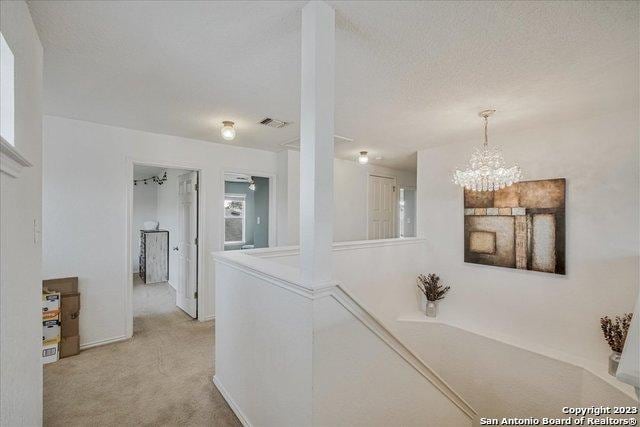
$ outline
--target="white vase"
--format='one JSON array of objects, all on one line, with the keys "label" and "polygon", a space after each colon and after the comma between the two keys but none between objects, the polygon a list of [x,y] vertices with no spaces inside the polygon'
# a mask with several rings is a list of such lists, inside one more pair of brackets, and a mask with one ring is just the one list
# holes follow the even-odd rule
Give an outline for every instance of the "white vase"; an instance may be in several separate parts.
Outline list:
[{"label": "white vase", "polygon": [[436,301],[427,301],[426,306],[426,316],[435,318],[437,316],[438,306],[438,302]]},{"label": "white vase", "polygon": [[618,367],[621,356],[620,352],[613,351],[610,356],[609,359],[609,365],[608,370],[609,374],[615,377],[617,372]]}]

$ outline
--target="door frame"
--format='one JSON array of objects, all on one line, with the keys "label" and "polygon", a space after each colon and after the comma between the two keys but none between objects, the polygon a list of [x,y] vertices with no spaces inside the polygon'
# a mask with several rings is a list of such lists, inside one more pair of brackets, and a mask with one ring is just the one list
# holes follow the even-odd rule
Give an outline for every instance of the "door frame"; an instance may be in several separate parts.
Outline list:
[{"label": "door frame", "polygon": [[399,198],[399,194],[397,180],[397,176],[381,173],[371,172],[367,172],[366,189],[366,206],[365,210],[366,214],[366,230],[367,240],[372,240],[369,231],[369,214],[370,186],[369,188],[370,177],[372,176],[384,178],[393,179],[395,188],[394,195],[393,213],[392,215],[393,219],[393,223],[394,237],[391,238],[396,238],[399,236],[397,216],[397,206]]},{"label": "door frame", "polygon": [[133,214],[133,192],[134,166],[153,166],[170,169],[180,169],[198,172],[198,236],[197,259],[197,283],[196,288],[198,292],[197,307],[197,319],[201,321],[209,319],[200,319],[200,313],[203,313],[203,299],[200,295],[209,293],[200,291],[207,285],[204,281],[204,261],[203,250],[206,246],[206,230],[205,226],[206,218],[205,202],[206,196],[206,188],[204,184],[204,166],[198,163],[177,161],[171,162],[152,160],[141,158],[126,157],[126,181],[125,192],[126,196],[125,209],[126,224],[125,255],[125,267],[126,277],[124,278],[125,324],[126,337],[130,339],[133,335],[133,269],[131,263],[131,257],[134,249],[131,242]]},{"label": "door frame", "polygon": [[220,198],[217,205],[220,209],[220,223],[219,250],[224,252],[225,230],[224,214],[223,211],[225,196],[225,176],[228,174],[242,174],[269,179],[269,196],[268,247],[273,247],[276,245],[277,231],[276,229],[277,225],[277,199],[276,195],[277,183],[277,174],[261,171],[238,168],[223,168],[221,175],[221,185]]}]

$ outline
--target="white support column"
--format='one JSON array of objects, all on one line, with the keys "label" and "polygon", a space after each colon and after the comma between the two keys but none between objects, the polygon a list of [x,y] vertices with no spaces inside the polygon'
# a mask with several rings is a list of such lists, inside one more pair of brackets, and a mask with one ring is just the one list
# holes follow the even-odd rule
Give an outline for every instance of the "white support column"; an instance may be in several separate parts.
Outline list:
[{"label": "white support column", "polygon": [[324,1],[311,1],[302,9],[301,104],[300,135],[301,142],[300,157],[300,265],[303,281],[312,286],[332,280],[333,206],[334,114],[335,38],[335,11]]}]

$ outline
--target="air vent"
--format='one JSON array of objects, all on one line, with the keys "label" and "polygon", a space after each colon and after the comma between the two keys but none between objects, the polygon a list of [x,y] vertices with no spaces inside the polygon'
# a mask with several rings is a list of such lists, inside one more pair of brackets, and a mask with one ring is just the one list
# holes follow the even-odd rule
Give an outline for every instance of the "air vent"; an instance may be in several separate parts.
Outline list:
[{"label": "air vent", "polygon": [[261,124],[269,127],[278,128],[282,128],[288,125],[290,123],[283,121],[267,117],[260,121],[259,124]]}]

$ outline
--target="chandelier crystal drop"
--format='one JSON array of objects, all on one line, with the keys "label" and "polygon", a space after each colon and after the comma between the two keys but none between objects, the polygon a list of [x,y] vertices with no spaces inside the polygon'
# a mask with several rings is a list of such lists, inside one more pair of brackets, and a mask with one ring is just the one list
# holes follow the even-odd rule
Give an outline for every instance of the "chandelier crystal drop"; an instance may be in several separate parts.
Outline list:
[{"label": "chandelier crystal drop", "polygon": [[499,147],[488,147],[488,119],[496,110],[485,110],[478,113],[484,120],[484,142],[482,148],[477,148],[471,157],[468,168],[464,170],[455,169],[453,180],[454,183],[472,191],[495,191],[509,186],[520,181],[522,176],[519,166],[515,165],[509,167],[505,167],[505,162],[501,151]]}]

